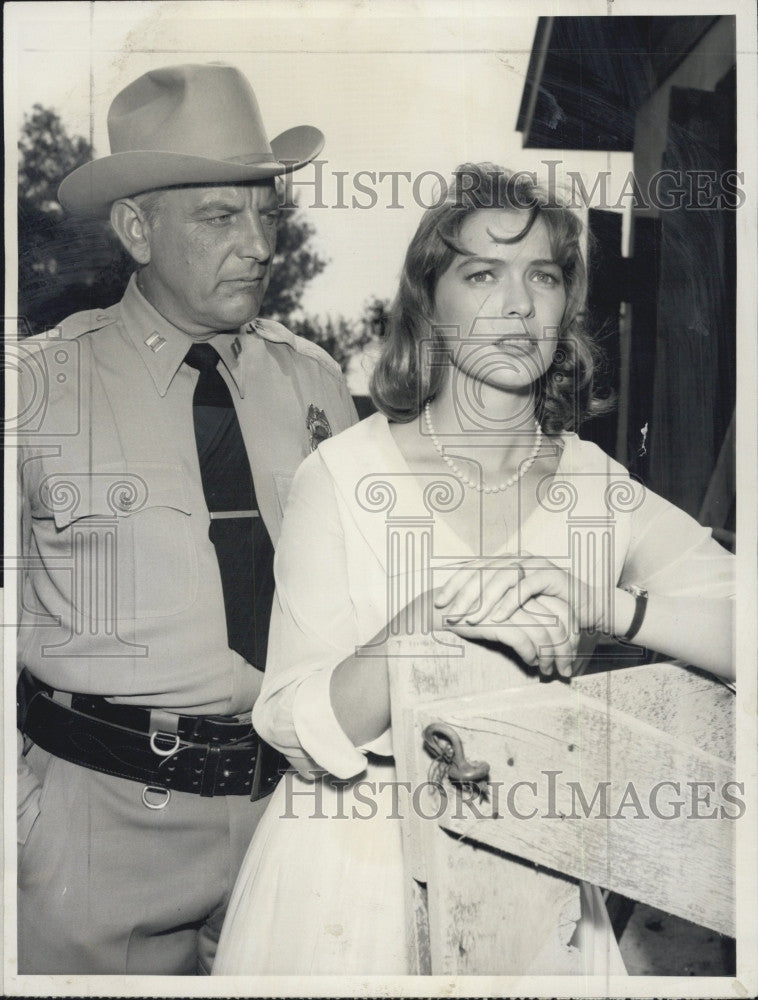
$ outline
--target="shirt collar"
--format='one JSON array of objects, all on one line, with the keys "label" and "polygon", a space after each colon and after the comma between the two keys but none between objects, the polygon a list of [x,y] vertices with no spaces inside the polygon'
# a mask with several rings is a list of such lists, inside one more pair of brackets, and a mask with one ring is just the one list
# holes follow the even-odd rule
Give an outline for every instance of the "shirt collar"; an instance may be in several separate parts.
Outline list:
[{"label": "shirt collar", "polygon": [[[176,373],[181,365],[193,339],[169,322],[151,305],[138,288],[136,274],[132,274],[121,303],[121,311],[125,328],[134,346],[149,372],[160,395],[165,396]],[[240,397],[245,398],[239,359],[246,339],[237,333],[218,333],[208,341],[215,348],[228,371]]]}]

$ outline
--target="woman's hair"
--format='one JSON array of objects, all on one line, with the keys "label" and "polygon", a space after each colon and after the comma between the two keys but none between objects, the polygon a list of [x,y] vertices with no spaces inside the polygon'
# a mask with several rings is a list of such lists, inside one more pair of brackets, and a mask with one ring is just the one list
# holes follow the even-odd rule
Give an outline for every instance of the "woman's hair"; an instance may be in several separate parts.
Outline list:
[{"label": "woman's hair", "polygon": [[534,175],[523,172],[513,173],[491,163],[458,166],[445,199],[426,211],[407,251],[398,293],[391,309],[385,343],[371,379],[371,395],[377,407],[394,421],[407,422],[418,416],[426,400],[435,396],[444,380],[444,366],[428,364],[422,346],[442,348],[441,336],[434,328],[433,317],[437,282],[458,254],[467,254],[458,241],[463,222],[477,210],[497,208],[523,211],[526,224],[511,243],[525,238],[537,219],[542,219],[547,229],[554,259],[561,268],[566,292],[566,303],[552,364],[536,386],[535,413],[547,435],[575,429],[584,418],[608,410],[612,404],[593,395],[593,373],[599,351],[583,327],[582,316],[587,288],[586,270],[580,246],[582,224],[573,212],[535,183]]}]

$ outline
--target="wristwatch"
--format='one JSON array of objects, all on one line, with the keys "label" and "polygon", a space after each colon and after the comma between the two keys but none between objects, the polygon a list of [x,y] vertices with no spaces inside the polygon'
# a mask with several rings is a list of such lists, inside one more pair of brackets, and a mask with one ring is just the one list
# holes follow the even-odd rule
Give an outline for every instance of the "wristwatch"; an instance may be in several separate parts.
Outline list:
[{"label": "wristwatch", "polygon": [[628,584],[621,588],[634,596],[636,602],[634,615],[628,629],[625,634],[616,637],[624,640],[629,641],[635,637],[639,630],[643,622],[645,616],[648,598],[648,591],[633,584]]}]

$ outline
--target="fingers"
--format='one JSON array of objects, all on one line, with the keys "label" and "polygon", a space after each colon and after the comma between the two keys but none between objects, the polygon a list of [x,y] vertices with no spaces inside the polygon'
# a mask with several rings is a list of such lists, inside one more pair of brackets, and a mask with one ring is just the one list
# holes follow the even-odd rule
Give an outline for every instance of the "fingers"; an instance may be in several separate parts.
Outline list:
[{"label": "fingers", "polygon": [[523,574],[523,569],[515,559],[511,565],[491,567],[485,562],[456,571],[444,585],[435,593],[435,607],[444,609],[445,616],[450,619],[466,617],[472,624],[487,617],[491,608],[503,595],[506,590],[515,585]]},{"label": "fingers", "polygon": [[538,667],[543,676],[551,676],[554,669],[554,659],[552,651],[552,640],[545,622],[550,617],[546,615],[535,614],[522,608],[514,614],[508,624],[500,627],[510,634],[517,628],[523,628],[536,649],[536,660],[534,664]]},{"label": "fingers", "polygon": [[449,630],[465,639],[494,641],[510,648],[526,663],[533,666],[539,666],[539,654],[537,646],[531,635],[529,630],[518,626],[508,626],[506,634],[499,628],[487,625],[470,626],[462,623],[447,625]]},{"label": "fingers", "polygon": [[[448,615],[458,614],[469,624],[475,625],[492,618],[492,610],[501,602],[507,594],[512,593],[520,597],[520,583],[524,578],[524,569],[519,563],[509,568],[483,571],[478,574],[478,578],[471,581],[456,597],[452,605],[447,611]],[[471,597],[471,603],[465,603]]]},{"label": "fingers", "polygon": [[506,624],[529,600],[540,597],[554,597],[566,602],[570,608],[580,604],[576,590],[577,581],[549,560],[528,555],[528,565],[523,565],[526,556],[511,560],[504,566],[501,561],[494,569],[485,563],[457,570],[435,595],[435,608],[440,609],[446,624],[462,624],[473,626],[494,622]]},{"label": "fingers", "polygon": [[549,655],[561,676],[570,677],[573,673],[580,635],[576,627],[568,605],[559,598],[544,595],[537,599],[532,599],[527,602],[525,609],[538,618],[545,620],[550,645],[549,649],[540,648],[540,656],[544,661]]},{"label": "fingers", "polygon": [[481,639],[498,642],[511,649],[527,664],[538,667],[542,675],[549,676],[553,673],[554,661],[553,649],[557,641],[561,643],[563,635],[563,626],[559,627],[558,637],[552,635],[545,622],[555,622],[555,616],[548,614],[545,608],[537,606],[538,615],[519,609],[506,625],[496,625],[488,622],[472,625],[462,622],[446,625],[449,630],[467,639]]},{"label": "fingers", "polygon": [[516,610],[505,624],[488,621],[472,625],[465,621],[447,625],[448,629],[465,638],[496,641],[511,649],[527,664],[538,667],[543,676],[551,676],[555,669],[564,677],[572,676],[579,637],[568,604],[559,598],[544,594],[538,598],[531,598],[525,602],[525,606]]},{"label": "fingers", "polygon": [[481,569],[462,568],[453,573],[444,586],[435,592],[435,607],[444,608],[447,616],[451,618],[463,613],[468,609],[478,593]]},{"label": "fingers", "polygon": [[[545,596],[551,596],[568,602],[570,588],[568,575],[556,568],[534,570],[526,567],[517,583],[503,590],[502,596],[488,603],[488,616],[491,620],[504,623],[510,620],[519,607],[524,607],[530,599]],[[474,625],[483,618],[481,611],[473,615],[467,615],[466,620]]]}]

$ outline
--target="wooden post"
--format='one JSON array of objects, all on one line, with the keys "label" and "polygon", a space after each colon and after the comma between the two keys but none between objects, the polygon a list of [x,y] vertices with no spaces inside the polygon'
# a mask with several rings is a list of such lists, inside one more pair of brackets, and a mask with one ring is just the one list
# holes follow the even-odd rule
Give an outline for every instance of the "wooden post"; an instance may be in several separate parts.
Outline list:
[{"label": "wooden post", "polygon": [[457,656],[446,650],[430,636],[399,636],[389,657],[394,745],[398,780],[410,782],[414,807],[404,821],[404,846],[406,858],[406,909],[412,969],[420,974],[524,974],[531,973],[559,974],[580,971],[581,955],[569,943],[581,911],[577,881],[546,871],[446,833],[433,818],[439,808],[427,780],[431,758],[425,753],[416,711],[422,706],[433,714],[439,699],[453,699],[453,705],[475,692],[501,691],[508,683],[520,686],[536,682],[500,651],[462,642]]}]

